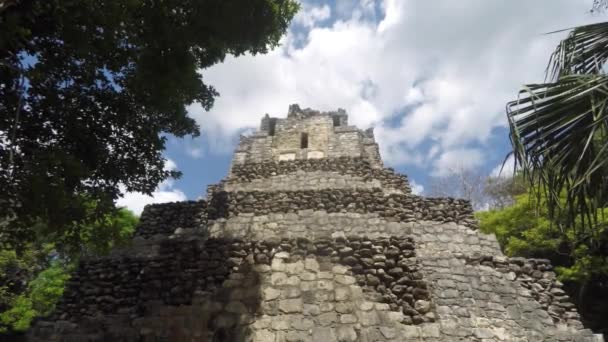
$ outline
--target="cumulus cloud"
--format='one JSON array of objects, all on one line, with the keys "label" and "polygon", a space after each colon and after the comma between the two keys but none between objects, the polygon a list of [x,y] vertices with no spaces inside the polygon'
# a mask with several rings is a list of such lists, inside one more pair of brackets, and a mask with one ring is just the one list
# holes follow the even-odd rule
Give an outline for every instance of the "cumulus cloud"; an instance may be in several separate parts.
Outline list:
[{"label": "cumulus cloud", "polygon": [[[487,144],[493,128],[506,125],[504,104],[515,97],[522,83],[540,81],[550,53],[564,34],[542,35],[548,32],[598,20],[590,15],[591,1],[548,0],[538,1],[513,0],[508,2],[439,0],[435,1],[400,0],[370,1],[339,1],[332,6],[304,3],[304,11],[299,14],[280,47],[265,55],[229,57],[222,63],[202,71],[206,81],[215,86],[221,94],[212,110],[208,113],[195,104],[189,112],[201,125],[206,143],[222,146],[245,128],[256,127],[262,115],[284,116],[289,104],[294,103],[322,110],[345,108],[350,115],[350,122],[363,128],[374,126],[384,160],[391,165],[425,165],[437,173],[454,159],[454,155],[464,156],[468,162],[479,164],[480,151],[471,150],[466,146]],[[227,153],[231,150],[210,149]]]},{"label": "cumulus cloud", "polygon": [[482,152],[478,149],[470,148],[460,148],[456,149],[453,149],[446,151],[439,156],[434,163],[434,167],[433,176],[445,176],[453,172],[460,170],[472,170],[482,165],[484,157]]},{"label": "cumulus cloud", "polygon": [[203,156],[204,154],[203,150],[199,147],[194,147],[187,149],[187,152],[191,157],[195,158],[199,158]]},{"label": "cumulus cloud", "polygon": [[293,20],[294,23],[304,26],[309,28],[315,26],[316,23],[324,21],[330,18],[331,14],[331,9],[327,4],[320,6],[312,6],[307,3],[304,3],[301,10],[297,13]]},{"label": "cumulus cloud", "polygon": [[491,171],[490,175],[493,177],[509,178],[512,177],[515,165],[515,160],[513,156],[511,155],[503,162],[499,164]]},{"label": "cumulus cloud", "polygon": [[177,165],[174,161],[170,159],[166,159],[165,162],[163,169],[169,171],[173,171],[177,170]]},{"label": "cumulus cloud", "polygon": [[[182,201],[187,199],[186,195],[180,190],[174,187],[174,182],[171,178],[161,183],[157,189],[149,196],[145,194],[134,192],[125,192],[124,187],[122,191],[124,195],[116,201],[116,205],[120,207],[125,207],[132,211],[137,215],[140,215],[144,207],[148,204]],[[177,165],[173,160],[167,159],[165,163],[165,169],[170,170],[177,170]]]},{"label": "cumulus cloud", "polygon": [[416,195],[421,195],[424,191],[424,186],[415,182],[413,179],[410,179],[410,186],[413,194]]}]

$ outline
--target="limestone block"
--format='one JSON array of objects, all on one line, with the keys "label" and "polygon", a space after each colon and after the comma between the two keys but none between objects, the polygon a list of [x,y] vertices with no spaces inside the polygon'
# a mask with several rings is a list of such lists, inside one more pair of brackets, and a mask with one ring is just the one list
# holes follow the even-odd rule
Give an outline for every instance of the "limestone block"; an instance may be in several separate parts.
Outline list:
[{"label": "limestone block", "polygon": [[[337,337],[335,333],[334,329],[333,329],[329,327],[314,327],[312,330],[312,337],[313,341],[321,341],[334,342],[338,341]],[[352,341],[356,341],[354,340],[349,340]]]},{"label": "limestone block", "polygon": [[280,310],[285,313],[299,313],[303,311],[303,303],[301,298],[296,298],[292,299],[287,299],[279,300],[279,310]]}]

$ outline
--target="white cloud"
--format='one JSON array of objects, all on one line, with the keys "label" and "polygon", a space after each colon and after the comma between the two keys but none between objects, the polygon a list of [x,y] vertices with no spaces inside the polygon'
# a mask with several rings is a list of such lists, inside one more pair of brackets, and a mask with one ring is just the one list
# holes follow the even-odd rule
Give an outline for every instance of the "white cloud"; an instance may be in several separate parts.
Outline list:
[{"label": "white cloud", "polygon": [[153,192],[152,197],[141,193],[127,193],[117,201],[117,206],[122,207],[126,207],[137,215],[140,215],[146,205],[156,203],[160,203],[184,201],[187,200],[186,195],[178,189],[166,189],[161,186],[159,189]]},{"label": "white cloud", "polygon": [[331,14],[331,8],[326,4],[322,6],[311,6],[306,3],[304,3],[301,10],[297,13],[293,20],[297,24],[301,25],[305,27],[313,27],[316,23],[324,21],[330,18]]},{"label": "white cloud", "polygon": [[[121,190],[125,195],[116,201],[116,205],[120,207],[125,207],[132,211],[137,215],[140,215],[146,204],[182,201],[187,199],[186,195],[180,190],[174,187],[174,181],[171,179],[167,179],[159,185],[159,187],[149,196],[145,194],[134,192],[125,192],[124,187]],[[165,163],[165,170],[176,170],[177,166],[175,162],[168,158]]]},{"label": "white cloud", "polygon": [[461,148],[457,149],[452,149],[444,152],[438,157],[434,163],[433,176],[444,176],[455,170],[473,170],[479,167],[483,164],[483,154],[479,149],[469,148]]},{"label": "white cloud", "polygon": [[416,195],[421,195],[424,191],[424,186],[415,182],[413,179],[410,179],[410,186],[413,194]]},{"label": "white cloud", "polygon": [[194,158],[199,158],[203,156],[204,154],[202,148],[198,147],[192,147],[188,149],[187,148],[187,153]]},{"label": "white cloud", "polygon": [[[378,4],[368,0],[358,2],[340,1],[331,9],[326,5],[304,5],[305,11],[299,14],[294,27],[283,40],[283,45],[266,55],[229,57],[222,63],[202,71],[206,82],[215,86],[221,94],[212,110],[208,113],[195,104],[189,111],[203,129],[204,143],[211,144],[210,152],[230,153],[225,142],[244,128],[257,127],[263,114],[268,113],[272,116],[284,116],[290,103],[322,110],[345,108],[350,115],[350,122],[363,127],[376,126],[376,134],[385,162],[394,165],[420,165],[443,167],[455,152],[471,151],[465,147],[475,142],[484,147],[494,127],[506,125],[504,104],[515,97],[521,83],[541,81],[548,58],[558,40],[566,34],[543,35],[543,33],[598,20],[590,15],[591,1],[548,0],[536,1],[515,0],[506,2],[462,0],[452,1],[385,0]],[[310,27],[304,40],[299,38],[303,25]],[[335,21],[328,26],[330,16]],[[317,26],[324,20],[325,26]]]},{"label": "white cloud", "polygon": [[179,140],[179,142],[189,156],[195,159],[203,158],[206,154],[205,146],[202,145],[200,139],[196,138],[194,139],[183,139]]},{"label": "white cloud", "polygon": [[491,171],[490,176],[495,177],[509,178],[512,177],[514,169],[514,165],[515,161],[514,157],[511,155],[505,160],[507,161],[502,162],[498,165]]},{"label": "white cloud", "polygon": [[169,171],[173,171],[177,170],[177,165],[174,161],[170,159],[166,159],[165,162],[163,169]]}]

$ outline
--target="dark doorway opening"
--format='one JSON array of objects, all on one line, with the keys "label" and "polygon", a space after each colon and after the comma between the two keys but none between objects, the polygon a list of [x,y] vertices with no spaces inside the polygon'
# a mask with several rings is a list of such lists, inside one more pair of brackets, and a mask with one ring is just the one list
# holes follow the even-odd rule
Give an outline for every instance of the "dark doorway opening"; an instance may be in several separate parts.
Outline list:
[{"label": "dark doorway opening", "polygon": [[273,136],[275,135],[276,125],[277,119],[275,118],[270,118],[269,123],[269,127],[268,134],[269,136]]},{"label": "dark doorway opening", "polygon": [[301,135],[300,148],[305,149],[303,148],[308,148],[308,134],[306,133],[301,133]]},{"label": "dark doorway opening", "polygon": [[228,340],[228,338],[226,330],[222,328],[220,328],[214,333],[213,337],[212,342],[227,342]]}]

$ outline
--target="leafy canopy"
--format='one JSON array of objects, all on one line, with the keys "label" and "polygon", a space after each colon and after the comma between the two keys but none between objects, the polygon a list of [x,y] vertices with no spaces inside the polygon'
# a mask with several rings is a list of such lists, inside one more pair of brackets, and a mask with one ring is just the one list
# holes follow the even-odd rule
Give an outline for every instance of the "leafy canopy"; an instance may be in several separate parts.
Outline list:
[{"label": "leafy canopy", "polygon": [[[35,241],[51,244],[59,255],[66,260],[78,260],[79,257],[94,255],[103,255],[108,253],[112,247],[125,245],[129,243],[138,223],[138,218],[130,211],[124,208],[120,208],[100,216],[93,220],[89,220],[85,223],[81,222],[75,222],[62,226],[61,229],[52,229],[47,225],[41,223],[35,228],[37,237]],[[90,216],[96,209],[96,207],[90,203],[86,204]]]},{"label": "leafy canopy", "polygon": [[[186,106],[196,101],[209,110],[218,92],[204,81],[199,71],[223,60],[227,54],[264,53],[278,44],[298,8],[296,0],[178,0],[158,1],[140,0],[118,1],[96,0],[33,0],[29,1],[3,1],[0,6],[0,242],[11,245],[33,240],[32,227],[41,222],[51,230],[81,222],[88,224],[113,209],[114,200],[121,194],[121,188],[150,194],[165,178],[179,176],[178,172],[165,170],[162,155],[167,133],[179,137],[199,134],[199,127],[187,114]],[[90,215],[89,201],[95,202],[95,215]]]},{"label": "leafy canopy", "polygon": [[40,271],[40,265],[45,265],[44,257],[45,253],[41,253],[37,248],[27,248],[25,253],[18,256],[15,250],[0,250],[0,311],[4,311],[11,303],[15,295],[25,291],[27,284],[31,277]]},{"label": "leafy canopy", "polygon": [[122,208],[113,213],[104,215],[101,219],[89,225],[71,228],[63,232],[64,236],[59,236],[57,231],[47,232],[42,225],[33,229],[37,234],[34,242],[27,244],[19,256],[14,249],[0,249],[0,334],[23,331],[28,328],[33,318],[47,315],[53,310],[63,291],[70,272],[80,259],[85,256],[107,255],[111,248],[128,244],[138,222],[138,218],[131,212],[126,209]]},{"label": "leafy canopy", "polygon": [[10,330],[17,331],[24,331],[28,329],[32,320],[36,317],[49,315],[53,310],[60,297],[62,296],[66,282],[69,278],[69,271],[63,266],[59,262],[55,262],[48,268],[38,274],[29,284],[26,292],[19,295],[13,299],[11,307],[0,314],[0,334]]},{"label": "leafy canopy", "polygon": [[[511,256],[519,256],[537,258],[549,258],[555,266],[561,279],[580,283],[584,283],[595,279],[608,277],[608,215],[608,209],[604,209],[598,215],[601,219],[591,235],[588,230],[582,228],[582,215],[577,216],[574,225],[570,225],[567,216],[550,218],[548,211],[546,198],[541,197],[539,204],[535,194],[537,190],[530,189],[528,193],[517,195],[513,205],[506,208],[475,213],[480,221],[480,230],[486,233],[494,233],[506,253]],[[566,201],[565,194],[560,201]]]}]

